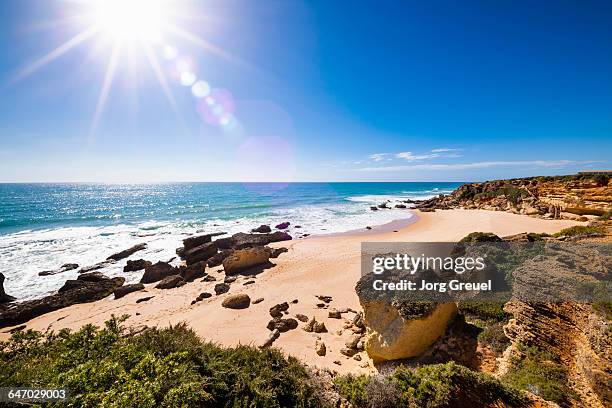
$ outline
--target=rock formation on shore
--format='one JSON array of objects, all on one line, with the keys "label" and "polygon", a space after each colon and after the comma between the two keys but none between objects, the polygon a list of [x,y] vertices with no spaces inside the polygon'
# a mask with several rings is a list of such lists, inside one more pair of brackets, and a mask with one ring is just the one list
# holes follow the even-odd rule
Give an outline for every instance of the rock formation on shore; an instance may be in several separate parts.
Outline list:
[{"label": "rock formation on shore", "polygon": [[608,175],[599,175],[577,174],[579,175],[548,177],[537,177],[492,181],[480,183],[464,184],[448,195],[441,195],[428,200],[416,202],[415,208],[425,211],[433,211],[437,209],[447,209],[458,208],[496,210],[554,219],[586,220],[585,215],[602,215],[612,210],[612,184]]},{"label": "rock formation on shore", "polygon": [[5,292],[4,287],[4,282],[5,278],[3,274],[0,271],[0,304],[8,303],[14,301],[15,297],[9,295]]}]

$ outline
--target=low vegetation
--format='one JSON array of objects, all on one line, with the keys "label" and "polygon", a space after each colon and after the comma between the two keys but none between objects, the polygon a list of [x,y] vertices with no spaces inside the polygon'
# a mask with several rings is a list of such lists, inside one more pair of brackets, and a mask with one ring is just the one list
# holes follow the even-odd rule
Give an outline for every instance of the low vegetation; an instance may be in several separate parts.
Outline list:
[{"label": "low vegetation", "polygon": [[489,346],[497,353],[500,354],[510,345],[510,341],[506,336],[503,329],[504,325],[508,322],[512,315],[503,310],[504,303],[500,302],[479,302],[473,301],[471,302],[460,302],[458,305],[459,312],[465,316],[467,321],[477,326],[482,330],[478,335],[478,340],[481,344]]},{"label": "low vegetation", "polygon": [[318,393],[302,364],[292,357],[287,358],[277,349],[259,349],[248,346],[225,348],[201,341],[195,333],[183,324],[163,329],[149,328],[138,334],[126,332],[122,325],[125,318],[112,318],[102,329],[88,324],[75,333],[64,329],[58,333],[43,333],[32,331],[14,333],[9,341],[0,343],[0,386],[65,387],[71,391],[71,407],[184,407],[188,406],[209,407],[317,407],[322,406]]},{"label": "low vegetation", "polygon": [[337,377],[334,382],[340,393],[352,403],[356,408],[377,407],[417,407],[421,408],[466,407],[485,406],[496,403],[511,407],[525,406],[527,400],[525,395],[520,391],[486,374],[475,372],[453,362],[443,364],[429,365],[414,369],[400,367],[391,374],[385,377],[380,376],[350,375]]},{"label": "low vegetation", "polygon": [[518,349],[521,355],[516,357],[512,361],[512,366],[508,373],[502,379],[517,388],[527,390],[547,400],[557,402],[564,406],[570,401],[575,398],[575,394],[567,384],[568,376],[567,368],[558,359],[554,354],[534,347],[527,347],[519,345]]},{"label": "low vegetation", "polygon": [[599,227],[591,226],[582,226],[574,226],[563,229],[557,233],[553,234],[553,237],[568,236],[572,236],[592,234],[599,234],[603,233],[603,229]]}]

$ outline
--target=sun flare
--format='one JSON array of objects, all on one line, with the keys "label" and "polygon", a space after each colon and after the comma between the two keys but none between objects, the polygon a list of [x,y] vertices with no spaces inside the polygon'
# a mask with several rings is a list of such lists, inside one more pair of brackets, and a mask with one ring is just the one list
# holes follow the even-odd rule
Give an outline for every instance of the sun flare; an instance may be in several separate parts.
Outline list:
[{"label": "sun flare", "polygon": [[162,0],[96,0],[91,3],[92,11],[91,9],[92,24],[100,29],[100,31],[111,36],[114,40],[121,41],[141,40],[146,41],[158,41],[164,26],[168,24],[166,20],[168,15],[167,2]]}]

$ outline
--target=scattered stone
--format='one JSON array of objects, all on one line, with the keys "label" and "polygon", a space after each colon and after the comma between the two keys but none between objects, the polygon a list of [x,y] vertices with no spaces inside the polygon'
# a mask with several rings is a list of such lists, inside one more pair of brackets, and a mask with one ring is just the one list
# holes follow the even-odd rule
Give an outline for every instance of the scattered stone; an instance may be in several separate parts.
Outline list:
[{"label": "scattered stone", "polygon": [[253,304],[257,304],[262,302],[265,299],[261,298],[258,298],[253,301],[252,302]]},{"label": "scattered stone", "polygon": [[196,299],[191,302],[192,305],[205,299],[208,298],[212,297],[212,294],[208,292],[201,292],[196,298]]},{"label": "scattered stone", "polygon": [[184,259],[187,265],[191,265],[197,263],[201,261],[206,261],[217,253],[218,248],[215,242],[207,242],[195,247],[189,249],[184,250],[179,256]]},{"label": "scattered stone", "polygon": [[325,356],[326,354],[326,346],[324,342],[320,341],[317,340],[315,344],[315,351],[317,355],[321,356]]},{"label": "scattered stone", "polygon": [[113,293],[114,293],[115,299],[118,299],[130,293],[142,290],[146,287],[141,283],[136,283],[138,284],[134,284],[126,285],[116,288]]},{"label": "scattered stone", "polygon": [[147,297],[141,298],[136,301],[136,303],[139,303],[148,301],[156,296],[151,296]]},{"label": "scattered stone", "polygon": [[298,328],[298,320],[291,318],[275,318],[270,320],[267,326],[268,330],[277,330],[282,333],[291,330]]},{"label": "scattered stone", "polygon": [[246,248],[266,245],[272,242],[277,242],[293,239],[289,234],[283,231],[277,231],[267,234],[255,234],[237,233],[227,238],[222,238],[214,241],[220,249],[242,249]]},{"label": "scattered stone", "polygon": [[14,301],[16,298],[7,294],[6,293],[4,289],[4,283],[5,277],[0,271],[0,304],[8,303]]},{"label": "scattered stone", "polygon": [[378,208],[376,206],[372,206],[369,208],[373,211],[378,211]]},{"label": "scattered stone", "polygon": [[282,312],[286,312],[288,310],[289,306],[290,305],[286,302],[282,302],[284,303],[278,304],[270,308],[269,311],[270,315],[274,318],[279,318],[283,316]]},{"label": "scattered stone", "polygon": [[236,281],[237,279],[237,277],[235,276],[227,276],[224,278],[224,282],[227,283],[232,283]]},{"label": "scattered stone", "polygon": [[269,337],[260,348],[265,348],[271,346],[274,342],[280,335],[280,331],[276,329],[271,332]]},{"label": "scattered stone", "polygon": [[317,295],[316,297],[320,300],[326,303],[330,303],[332,301],[332,297],[330,296]]},{"label": "scattered stone", "polygon": [[290,223],[291,222],[283,222],[275,226],[275,228],[280,230],[287,229],[289,227]]},{"label": "scattered stone", "polygon": [[271,248],[270,251],[270,258],[277,258],[283,253],[289,252],[288,251],[288,249],[284,247],[279,247],[281,248]]},{"label": "scattered stone", "polygon": [[194,280],[204,276],[205,275],[206,261],[201,261],[191,265],[185,266],[181,266],[177,268],[179,273],[183,278],[187,282],[191,282]]},{"label": "scattered stone", "polygon": [[356,349],[357,347],[358,342],[361,340],[362,336],[357,334],[355,334],[350,337],[350,338],[345,344],[346,347],[352,349]]},{"label": "scattered stone", "polygon": [[258,265],[269,263],[270,251],[267,247],[254,247],[237,250],[235,251],[226,258],[223,262],[223,266],[226,274],[234,274]]},{"label": "scattered stone", "polygon": [[324,303],[318,303],[315,305],[319,308],[325,308],[326,306],[326,304]]},{"label": "scattered stone", "polygon": [[201,281],[204,282],[212,282],[216,281],[216,278],[211,275],[208,274],[207,273]]},{"label": "scattered stone", "polygon": [[61,273],[68,271],[73,270],[79,267],[79,265],[74,263],[69,263],[61,266],[59,269],[55,270],[43,271],[38,273],[39,276],[46,276],[53,275]]},{"label": "scattered stone", "polygon": [[118,261],[120,260],[128,257],[136,252],[146,249],[147,247],[146,243],[142,243],[132,246],[132,247],[114,254],[108,257],[107,260],[111,260]]},{"label": "scattered stone", "polygon": [[251,232],[260,233],[270,233],[271,231],[271,230],[270,226],[266,225],[260,225],[260,226],[251,230]]},{"label": "scattered stone", "polygon": [[297,304],[299,302],[298,299],[295,299],[290,302],[293,304]]},{"label": "scattered stone", "polygon": [[396,203],[395,208],[400,209],[405,209],[406,207],[406,205],[402,204],[397,204]]},{"label": "scattered stone", "polygon": [[306,322],[308,321],[308,317],[306,315],[302,314],[296,314],[295,316],[298,320],[302,322]]},{"label": "scattered stone", "polygon": [[328,312],[328,318],[339,319],[342,317],[340,311],[333,309]]},{"label": "scattered stone", "polygon": [[226,283],[219,283],[214,286],[214,290],[216,295],[218,295],[229,292],[230,286],[230,285]]},{"label": "scattered stone", "polygon": [[114,260],[105,260],[107,261],[100,262],[93,265],[81,268],[78,272],[79,273],[86,273],[104,268],[113,264],[117,262]]},{"label": "scattered stone", "polygon": [[124,272],[129,272],[141,270],[146,268],[152,265],[152,263],[143,259],[139,259],[137,260],[128,260],[125,267],[123,269]]},{"label": "scattered stone", "polygon": [[182,286],[186,283],[182,277],[183,276],[177,275],[172,275],[165,278],[160,281],[160,283],[156,285],[156,288],[161,289],[167,289],[176,288]]},{"label": "scattered stone", "polygon": [[366,230],[372,230],[372,227],[370,226],[366,226]]},{"label": "scattered stone", "polygon": [[324,323],[323,322],[319,322],[314,318],[316,317],[312,317],[311,319],[303,328],[306,332],[310,332],[319,333],[327,332],[327,330]]},{"label": "scattered stone", "polygon": [[340,351],[340,353],[348,357],[353,357],[357,352],[357,350],[353,349],[346,348],[342,348]]},{"label": "scattered stone", "polygon": [[244,309],[250,307],[250,298],[247,294],[243,293],[233,294],[228,296],[223,300],[222,305],[223,307],[233,309]]},{"label": "scattered stone", "polygon": [[341,362],[338,360],[334,360],[333,363],[337,365],[341,365]]},{"label": "scattered stone", "polygon": [[169,276],[176,274],[176,271],[174,267],[167,263],[161,261],[146,268],[144,273],[140,281],[142,283],[151,283],[155,282],[160,281]]},{"label": "scattered stone", "polygon": [[357,361],[361,361],[362,359],[360,355],[359,354],[355,354],[353,358],[353,359]]},{"label": "scattered stone", "polygon": [[244,286],[253,284],[256,282],[253,280],[249,280],[243,283]]}]

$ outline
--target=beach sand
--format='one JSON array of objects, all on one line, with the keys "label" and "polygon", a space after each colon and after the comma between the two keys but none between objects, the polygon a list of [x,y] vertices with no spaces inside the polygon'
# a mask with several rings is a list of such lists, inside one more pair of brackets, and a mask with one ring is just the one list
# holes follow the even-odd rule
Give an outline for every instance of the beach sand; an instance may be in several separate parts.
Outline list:
[{"label": "beach sand", "polygon": [[[348,234],[312,237],[272,244],[277,247],[285,246],[290,250],[272,261],[277,265],[258,274],[253,285],[242,285],[250,278],[240,277],[231,286],[229,293],[247,293],[252,299],[265,298],[262,302],[241,310],[224,309],[220,304],[227,295],[214,296],[214,285],[223,280],[224,274],[217,268],[208,271],[218,282],[196,281],[175,289],[166,290],[154,289],[155,284],[147,285],[146,291],[132,293],[116,301],[112,297],[96,302],[76,305],[38,317],[27,323],[27,327],[38,330],[69,328],[76,329],[87,323],[101,325],[113,315],[129,314],[128,325],[137,327],[142,325],[163,326],[185,322],[203,338],[222,345],[250,344],[258,346],[266,340],[270,332],[265,328],[270,319],[269,308],[285,301],[290,303],[288,318],[300,313],[324,322],[329,332],[320,334],[308,333],[299,328],[281,334],[274,346],[312,366],[346,372],[372,371],[373,366],[364,352],[360,353],[362,361],[347,358],[339,353],[352,333],[346,329],[342,335],[337,334],[344,324],[344,319],[328,319],[328,310],[318,308],[316,304],[321,302],[314,295],[326,295],[334,298],[328,308],[349,308],[360,310],[359,301],[353,287],[360,277],[360,246],[363,241],[395,241],[418,242],[455,241],[474,231],[491,232],[503,236],[524,232],[540,232],[553,233],[570,226],[584,224],[565,220],[546,220],[508,213],[480,210],[446,210],[433,213],[414,212],[417,222],[391,225],[386,228]],[[321,357],[314,352],[316,336],[320,336],[327,346],[327,356]],[[191,301],[201,292],[213,293],[212,297],[190,306]],[[136,300],[148,296],[155,296],[151,300],[137,304]],[[0,336],[4,341],[8,336],[6,328]],[[354,314],[349,313],[343,317],[353,318]],[[296,298],[298,304],[290,304]]]}]

